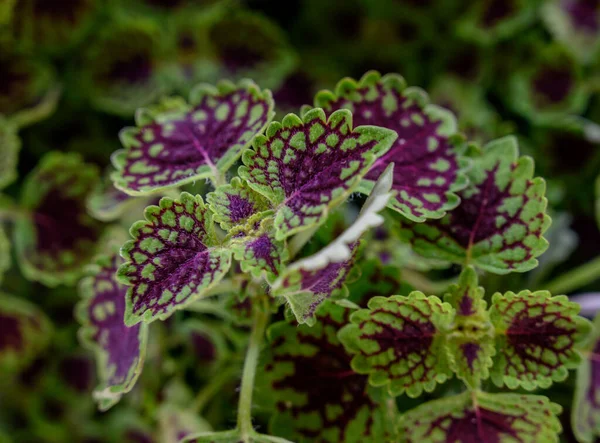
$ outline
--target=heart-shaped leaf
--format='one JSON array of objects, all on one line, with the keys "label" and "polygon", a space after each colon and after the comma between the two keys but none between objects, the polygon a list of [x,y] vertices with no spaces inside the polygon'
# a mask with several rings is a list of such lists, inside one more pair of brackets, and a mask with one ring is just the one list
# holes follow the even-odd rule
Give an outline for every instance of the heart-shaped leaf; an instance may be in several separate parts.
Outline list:
[{"label": "heart-shaped leaf", "polygon": [[277,408],[270,424],[272,433],[299,443],[319,442],[375,442],[386,441],[387,434],[381,392],[369,386],[366,376],[355,373],[350,366],[351,356],[345,350],[335,334],[348,320],[350,310],[328,301],[318,310],[316,323],[314,327],[287,322],[276,323],[267,331],[271,342],[270,357],[265,366],[265,370]]},{"label": "heart-shaped leaf", "polygon": [[389,163],[395,162],[393,189],[397,191],[395,198],[390,201],[390,207],[412,220],[421,222],[429,218],[440,218],[460,203],[456,192],[468,184],[462,170],[467,164],[460,154],[464,149],[464,139],[457,133],[455,117],[449,112],[428,103],[428,96],[419,88],[407,88],[404,79],[395,73],[382,76],[377,72],[369,71],[357,82],[348,78],[341,80],[336,87],[335,92],[321,91],[315,96],[315,106],[324,108],[328,113],[341,108],[352,110],[354,123],[358,125],[376,125],[396,131],[398,137],[390,150],[375,161],[359,190],[368,194],[371,190],[374,182]]},{"label": "heart-shaped leaf", "polygon": [[125,148],[113,155],[113,162],[118,170],[113,176],[115,186],[132,195],[139,195],[188,183],[204,178],[219,180],[240,155],[256,134],[262,132],[273,116],[273,102],[270,92],[261,90],[252,81],[244,80],[236,85],[227,81],[219,82],[216,88],[209,85],[200,85],[191,92],[190,103],[172,101],[169,109],[162,113],[149,110],[137,112],[137,128],[126,128],[121,133],[121,140]]},{"label": "heart-shaped leaf", "polygon": [[17,169],[18,157],[21,146],[21,141],[17,134],[17,130],[15,126],[6,120],[4,117],[0,116],[0,152],[2,152],[2,156],[0,158],[0,190],[4,188],[16,180],[18,174]]},{"label": "heart-shaped leaf", "polygon": [[490,311],[490,318],[495,328],[497,353],[491,373],[492,381],[499,386],[505,385],[512,389],[519,387],[529,390],[539,387],[548,388],[553,382],[566,379],[569,369],[574,369],[580,364],[581,358],[576,348],[585,338],[590,329],[590,322],[577,315],[581,307],[577,303],[569,301],[566,296],[553,296],[547,291],[530,292],[526,290],[518,293],[494,294]]},{"label": "heart-shaped leaf", "polygon": [[118,275],[121,282],[131,286],[127,292],[125,323],[130,326],[142,321],[151,322],[157,319],[163,320],[170,316],[175,310],[184,308],[221,280],[229,269],[231,262],[231,251],[221,246],[215,234],[211,211],[206,207],[201,197],[184,192],[178,199],[164,198],[160,200],[159,206],[149,206],[145,212],[145,220],[133,224],[130,231],[133,238],[124,245],[121,252],[127,262],[119,268]]},{"label": "heart-shaped leaf", "polygon": [[546,214],[545,181],[539,177],[533,178],[533,160],[529,157],[519,157],[516,138],[506,137],[494,141],[485,146],[482,153],[473,159],[473,165],[468,174],[471,184],[459,193],[462,203],[439,221],[435,220],[420,224],[404,223],[401,233],[404,239],[412,244],[416,252],[426,257],[464,264],[472,264],[487,271],[502,274],[513,272],[523,272],[533,269],[537,264],[536,258],[547,249],[548,243],[542,236],[550,224],[550,217]]},{"label": "heart-shaped leaf", "polygon": [[83,344],[95,353],[100,383],[93,393],[100,410],[107,410],[119,401],[122,395],[130,391],[134,386],[143,368],[146,351],[148,328],[147,324],[140,324],[129,327],[125,325],[124,320],[127,287],[119,283],[116,278],[117,267],[123,262],[115,251],[113,254],[99,257],[91,270],[90,275],[81,281],[79,290],[82,300],[76,308],[77,317],[82,326],[79,335]]},{"label": "heart-shaped leaf", "polygon": [[400,426],[404,436],[404,441],[413,443],[422,442],[434,443],[455,442],[501,442],[505,441],[532,442],[558,442],[561,425],[557,417],[561,410],[561,406],[550,402],[548,398],[543,396],[512,394],[494,394],[477,391],[467,391],[462,394],[427,402],[403,415]]},{"label": "heart-shaped leaf", "polygon": [[22,369],[28,365],[49,344],[52,333],[52,326],[43,312],[33,304],[20,298],[0,293],[0,370],[5,374]]},{"label": "heart-shaped leaf", "polygon": [[50,286],[75,283],[81,274],[83,268],[95,254],[97,241],[101,232],[101,224],[86,213],[85,202],[87,197],[97,184],[98,172],[94,165],[84,163],[78,155],[55,152],[50,152],[43,157],[38,165],[25,179],[21,196],[21,206],[30,213],[30,217],[17,223],[14,230],[15,237],[14,244],[22,271],[30,279],[38,281]]},{"label": "heart-shaped leaf", "polygon": [[578,367],[575,391],[575,395],[573,401],[571,420],[573,431],[576,436],[578,441],[589,443],[596,441],[600,434],[600,315],[597,315],[594,321],[594,330],[584,347],[582,352],[583,360]]},{"label": "heart-shaped leaf", "polygon": [[315,321],[314,314],[321,303],[339,293],[344,293],[344,283],[355,261],[359,242],[363,234],[370,229],[383,223],[384,219],[379,214],[386,206],[393,194],[391,190],[393,178],[393,165],[389,165],[376,183],[371,194],[353,224],[327,246],[315,254],[300,260],[287,267],[281,276],[272,286],[272,295],[285,297],[300,324],[305,323],[313,325]]},{"label": "heart-shaped leaf", "polygon": [[455,315],[449,331],[446,337],[449,360],[451,369],[471,388],[476,389],[480,387],[480,381],[489,378],[489,369],[493,364],[492,357],[495,353],[493,328],[486,310],[486,303],[484,299],[484,289],[478,286],[477,276],[473,267],[466,267],[460,275],[458,283],[450,288],[450,292],[443,299],[452,305],[455,310]]},{"label": "heart-shaped leaf", "polygon": [[339,334],[339,338],[347,349],[353,353],[352,366],[353,370],[362,374],[368,374],[370,384],[374,386],[386,386],[391,395],[395,396],[405,393],[411,397],[417,397],[424,391],[431,392],[437,383],[444,383],[451,375],[446,354],[444,332],[448,327],[454,312],[451,306],[434,296],[426,297],[422,292],[414,291],[407,296],[373,297],[368,303],[368,309],[360,310],[351,315],[351,324],[344,327]]},{"label": "heart-shaped leaf", "polygon": [[268,126],[265,136],[256,136],[252,147],[243,154],[244,166],[239,167],[239,176],[248,181],[249,186],[269,199],[277,211],[275,220],[276,238],[282,239],[323,222],[331,209],[343,202],[356,187],[372,165],[376,158],[384,154],[391,146],[397,135],[391,130],[370,126],[352,127],[352,114],[346,110],[335,111],[327,120],[323,110],[318,108],[306,112],[301,119],[294,114],[288,114],[281,123],[275,121]]}]

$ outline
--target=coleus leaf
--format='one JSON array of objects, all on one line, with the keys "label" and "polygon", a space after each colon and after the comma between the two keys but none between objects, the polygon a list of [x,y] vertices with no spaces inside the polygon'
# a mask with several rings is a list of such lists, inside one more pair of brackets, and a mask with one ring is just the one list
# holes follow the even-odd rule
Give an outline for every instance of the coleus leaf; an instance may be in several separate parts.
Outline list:
[{"label": "coleus leaf", "polygon": [[28,365],[49,344],[52,333],[52,327],[50,322],[42,311],[34,305],[23,299],[0,293],[0,370],[5,374],[22,369]]},{"label": "coleus leaf", "polygon": [[50,286],[75,283],[85,266],[95,254],[97,242],[103,226],[86,213],[85,200],[98,181],[98,169],[93,165],[84,163],[77,154],[50,152],[43,157],[36,168],[26,177],[21,194],[21,205],[31,215],[15,225],[15,247],[21,268],[26,277],[43,283]]},{"label": "coleus leaf", "polygon": [[273,218],[267,218],[260,223],[260,227],[255,231],[251,231],[244,237],[231,239],[231,249],[236,260],[240,261],[241,269],[244,273],[249,272],[254,276],[258,278],[264,274],[268,282],[272,282],[279,276],[284,264],[289,259],[289,253],[285,241],[277,239],[273,227]]},{"label": "coleus leaf", "polygon": [[298,322],[313,325],[315,321],[314,315],[320,304],[337,293],[344,292],[344,283],[355,261],[359,243],[363,234],[371,228],[382,224],[384,220],[379,214],[386,206],[393,194],[391,190],[393,178],[393,163],[385,170],[375,185],[371,194],[364,204],[360,213],[353,224],[327,246],[315,254],[300,260],[288,266],[272,287],[272,296],[285,296]]},{"label": "coleus leaf", "polygon": [[511,389],[519,387],[529,390],[549,387],[553,381],[562,381],[568,376],[568,369],[576,368],[582,360],[576,348],[585,338],[590,329],[589,321],[577,315],[581,307],[577,303],[569,301],[566,296],[553,296],[547,291],[530,292],[526,290],[518,293],[494,294],[490,311],[490,318],[495,328],[497,353],[491,372],[492,381],[499,386],[505,385]]},{"label": "coleus leaf", "polygon": [[355,124],[380,126],[396,131],[398,137],[390,150],[375,161],[359,190],[369,194],[375,181],[389,163],[395,162],[393,189],[397,191],[395,198],[391,200],[389,206],[411,220],[420,222],[430,218],[440,218],[460,203],[456,192],[468,184],[462,170],[466,165],[466,160],[461,157],[464,146],[464,138],[457,133],[455,117],[447,111],[430,104],[425,92],[417,88],[407,88],[404,79],[396,74],[388,74],[382,77],[378,72],[369,71],[358,82],[348,78],[341,80],[336,87],[335,92],[321,91],[315,96],[315,106],[324,108],[328,113],[338,109],[346,108],[352,111]]},{"label": "coleus leaf", "polygon": [[595,442],[600,435],[600,315],[597,315],[594,321],[594,330],[586,342],[582,352],[583,360],[577,369],[577,376],[571,417],[572,429],[579,442]]},{"label": "coleus leaf", "polygon": [[140,110],[136,116],[137,127],[124,129],[121,133],[121,140],[126,150],[116,152],[112,159],[117,171],[113,176],[115,186],[132,195],[139,195],[195,181],[202,178],[219,179],[239,157],[243,149],[248,146],[255,135],[263,131],[274,115],[272,98],[269,91],[261,89],[249,80],[243,80],[236,85],[227,81],[220,81],[215,87],[203,84],[193,90],[188,104],[182,101],[176,102],[164,113]]},{"label": "coleus leaf", "polygon": [[412,244],[415,251],[423,256],[462,264],[469,263],[490,272],[504,274],[515,271],[524,272],[533,269],[537,264],[536,258],[546,250],[548,243],[542,236],[550,224],[550,217],[546,214],[545,181],[540,177],[533,178],[533,160],[529,157],[519,157],[517,142],[514,137],[503,137],[487,144],[480,155],[473,159],[473,165],[468,173],[470,185],[458,193],[463,203],[440,220],[434,220],[420,224],[404,223],[401,233],[404,239]]},{"label": "coleus leaf", "polygon": [[101,255],[90,269],[90,274],[80,282],[79,292],[82,299],[76,308],[76,314],[81,325],[79,336],[84,346],[95,353],[97,370],[100,382],[93,395],[97,402],[100,410],[107,410],[119,401],[122,395],[130,391],[134,386],[143,368],[145,358],[148,333],[148,325],[140,324],[129,327],[125,325],[124,320],[127,287],[117,281],[116,274],[119,265],[123,262],[115,251],[110,255]]},{"label": "coleus leaf", "polygon": [[492,357],[495,353],[494,340],[494,331],[489,318],[484,298],[484,289],[478,286],[478,280],[474,268],[469,266],[463,270],[456,285],[451,286],[449,292],[443,299],[455,309],[455,314],[446,337],[446,343],[450,367],[471,389],[479,389],[481,381],[489,378],[489,368],[493,365]]},{"label": "coleus leaf", "polygon": [[238,177],[234,177],[229,184],[219,186],[215,191],[208,194],[206,198],[210,208],[214,213],[214,221],[219,223],[224,230],[229,230],[235,227],[244,225],[249,222],[251,218],[257,214],[270,210],[271,206],[268,200],[250,187]]},{"label": "coleus leaf", "polygon": [[60,93],[60,89],[57,84],[55,72],[51,65],[33,57],[29,57],[19,52],[13,47],[3,42],[0,46],[0,64],[2,68],[0,82],[3,86],[0,96],[0,114],[4,114],[8,121],[20,128],[32,124],[49,116],[55,109]]},{"label": "coleus leaf", "polygon": [[451,375],[446,355],[444,333],[452,319],[453,307],[434,296],[427,297],[419,291],[413,291],[408,296],[374,297],[368,303],[368,309],[363,309],[351,314],[351,323],[340,331],[339,338],[347,349],[355,355],[352,359],[352,367],[355,372],[369,375],[369,381],[372,386],[386,386],[391,395],[395,396],[405,393],[411,397],[418,397],[423,391],[431,392],[437,383],[444,383]]},{"label": "coleus leaf", "polygon": [[296,442],[373,442],[386,441],[387,427],[385,421],[382,391],[369,386],[366,376],[355,373],[350,366],[351,356],[345,350],[335,334],[348,320],[351,310],[331,302],[325,302],[317,312],[317,323],[312,327],[287,321],[276,323],[270,327],[267,334],[271,343],[270,356],[264,368],[277,409],[270,422],[270,432]]},{"label": "coleus leaf", "polygon": [[502,442],[506,441],[533,442],[559,442],[558,436],[562,428],[557,416],[562,408],[557,404],[551,403],[547,397],[534,395],[507,394],[501,393],[495,394],[478,391],[467,391],[461,394],[427,402],[401,416],[400,428],[406,442],[428,442],[432,443],[455,442]]},{"label": "coleus leaf", "polygon": [[16,1],[9,29],[18,47],[26,52],[41,51],[55,54],[65,52],[81,41],[94,22],[94,18],[99,9],[99,5],[92,1],[86,0],[70,0],[68,6],[58,8],[49,7],[47,2],[43,0],[30,0],[26,1]]},{"label": "coleus leaf", "polygon": [[590,61],[593,56],[594,52],[598,47],[600,27],[600,10],[597,2],[586,0],[573,0],[567,1],[553,0],[545,3],[541,11],[541,15],[550,31],[557,40],[563,43],[583,62]]},{"label": "coleus leaf", "polygon": [[377,158],[385,153],[391,146],[397,135],[392,130],[371,126],[362,126],[352,129],[352,114],[346,110],[336,111],[327,118],[323,110],[318,108],[305,112],[302,118],[289,113],[281,123],[274,122],[269,125],[265,136],[259,135],[254,139],[252,148],[243,153],[244,165],[239,168],[239,175],[248,182],[249,186],[269,199],[276,209],[275,224],[276,238],[281,239],[324,222],[330,210],[344,201],[355,188]]},{"label": "coleus leaf", "polygon": [[546,124],[551,123],[570,114],[579,114],[584,108],[588,100],[589,95],[583,83],[583,76],[581,70],[571,54],[566,51],[562,45],[545,45],[541,50],[536,50],[536,55],[521,70],[514,73],[510,80],[507,97],[515,111],[534,122],[540,124]]},{"label": "coleus leaf", "polygon": [[489,45],[494,43],[499,40],[509,38],[528,26],[536,17],[536,4],[527,0],[486,0],[472,4],[457,27],[458,34],[462,37],[480,44]]},{"label": "coleus leaf", "polygon": [[16,180],[18,174],[17,170],[18,156],[21,146],[21,141],[17,134],[16,128],[2,116],[0,116],[0,150],[2,153],[0,160],[0,190],[4,188]]},{"label": "coleus leaf", "polygon": [[211,212],[204,203],[201,196],[194,196],[184,192],[178,199],[162,198],[158,206],[149,206],[145,212],[145,220],[133,224],[130,231],[133,238],[123,246],[121,253],[127,262],[119,268],[118,275],[122,283],[132,286],[128,289],[125,316],[125,323],[130,326],[142,321],[151,322],[157,319],[164,320],[176,310],[181,309],[201,296],[214,285],[220,281],[229,269],[231,262],[231,250],[222,246],[216,236]]},{"label": "coleus leaf", "polygon": [[83,92],[87,94],[92,106],[102,111],[130,118],[138,108],[150,104],[167,92],[169,88],[159,52],[161,33],[158,23],[145,18],[126,18],[123,14],[119,19],[102,28],[91,44],[86,47],[83,57],[83,67],[74,72]]}]

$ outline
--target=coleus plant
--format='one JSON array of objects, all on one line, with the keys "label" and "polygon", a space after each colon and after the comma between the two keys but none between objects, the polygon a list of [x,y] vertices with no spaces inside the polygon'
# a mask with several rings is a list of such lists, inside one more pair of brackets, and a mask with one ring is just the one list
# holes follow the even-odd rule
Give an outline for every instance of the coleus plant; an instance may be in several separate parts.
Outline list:
[{"label": "coleus plant", "polygon": [[[230,430],[180,434],[181,441],[208,442],[516,441],[558,441],[560,407],[539,393],[527,393],[566,380],[569,370],[583,367],[591,324],[578,315],[579,307],[565,296],[539,291],[498,292],[488,297],[478,281],[482,273],[504,274],[532,270],[548,245],[543,235],[550,225],[543,178],[535,177],[532,158],[520,156],[516,138],[504,137],[479,148],[459,133],[452,113],[430,103],[425,91],[406,85],[402,76],[371,71],[358,80],[342,79],[333,91],[320,91],[310,105],[275,122],[272,93],[247,80],[194,87],[188,100],[172,97],[136,112],[136,126],[120,132],[124,149],[112,155],[114,188],[132,198],[155,198],[209,179],[215,189],[204,196],[185,191],[164,197],[144,210],[144,219],[131,225],[131,237],[119,250],[105,248],[80,283],[81,301],[77,309],[83,343],[95,352],[100,382],[94,394],[101,410],[108,409],[135,386],[143,367],[151,322],[175,318],[177,311],[214,313],[224,309],[252,329],[240,339],[245,353],[236,426]],[[86,204],[98,183],[98,172],[73,155],[50,153],[29,176],[22,199],[26,217],[15,231],[15,246],[24,272],[50,286],[80,278],[83,265],[95,251],[103,226],[86,215]],[[398,224],[386,241],[422,257],[462,267],[458,281],[437,294],[401,287],[395,294],[365,289],[352,294],[353,283],[381,278],[367,257],[369,229],[381,227],[386,219]],[[343,208],[354,205],[350,200],[364,200],[361,211],[338,232],[327,227]],[[268,435],[253,428],[254,402],[270,417]],[[590,418],[580,433],[593,436],[595,404],[581,400]],[[406,411],[402,399],[434,395],[439,397]],[[34,198],[33,187],[43,189],[43,198]],[[257,401],[253,400],[255,385],[261,387]],[[589,377],[582,389],[590,389]]]}]

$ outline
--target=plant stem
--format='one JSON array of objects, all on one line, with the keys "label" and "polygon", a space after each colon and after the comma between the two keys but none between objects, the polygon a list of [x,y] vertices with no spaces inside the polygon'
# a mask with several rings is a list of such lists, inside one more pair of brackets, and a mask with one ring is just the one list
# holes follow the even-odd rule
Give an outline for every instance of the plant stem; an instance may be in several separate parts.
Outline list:
[{"label": "plant stem", "polygon": [[268,308],[259,304],[260,300],[257,300],[254,308],[254,320],[248,348],[244,364],[238,408],[237,425],[241,437],[241,441],[246,442],[250,442],[250,437],[254,431],[252,423],[252,399],[254,387],[254,383],[260,350],[267,325],[270,317]]},{"label": "plant stem", "polygon": [[565,293],[569,293],[596,280],[600,279],[600,255],[590,261],[568,272],[545,284],[545,289],[554,294]]},{"label": "plant stem", "polygon": [[208,402],[212,399],[214,395],[218,393],[225,383],[227,383],[238,370],[237,364],[236,366],[232,367],[217,374],[205,388],[199,391],[194,400],[192,408],[199,415]]}]

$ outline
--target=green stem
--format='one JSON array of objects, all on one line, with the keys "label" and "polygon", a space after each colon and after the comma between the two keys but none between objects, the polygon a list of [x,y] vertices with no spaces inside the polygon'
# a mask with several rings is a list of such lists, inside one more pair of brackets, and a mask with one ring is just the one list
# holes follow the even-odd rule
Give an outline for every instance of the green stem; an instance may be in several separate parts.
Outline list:
[{"label": "green stem", "polygon": [[254,387],[254,383],[260,350],[267,325],[270,317],[268,307],[264,306],[260,306],[259,300],[256,300],[253,325],[248,348],[244,364],[238,409],[237,424],[238,430],[240,431],[241,441],[246,442],[250,442],[250,438],[254,431],[252,423],[252,399]]},{"label": "green stem", "polygon": [[226,383],[234,376],[238,369],[237,365],[220,372],[196,395],[192,407],[193,412],[194,410],[199,416],[206,405],[221,389],[225,383]]},{"label": "green stem", "polygon": [[545,284],[545,289],[554,294],[569,293],[596,280],[600,279],[600,255],[592,260],[568,272]]}]

